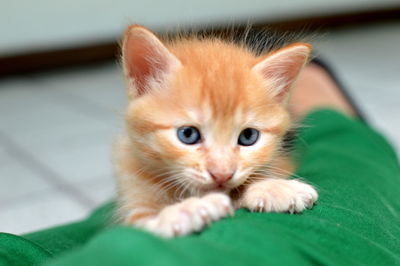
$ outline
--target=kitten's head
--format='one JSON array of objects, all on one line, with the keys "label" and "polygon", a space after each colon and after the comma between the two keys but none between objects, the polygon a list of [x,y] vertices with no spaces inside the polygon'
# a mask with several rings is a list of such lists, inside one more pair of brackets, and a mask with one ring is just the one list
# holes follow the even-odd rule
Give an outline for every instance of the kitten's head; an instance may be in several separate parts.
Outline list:
[{"label": "kitten's head", "polygon": [[306,62],[311,49],[309,44],[297,43],[261,57],[257,57],[244,47],[216,39],[182,39],[164,44],[150,31],[140,26],[131,26],[126,32],[122,47],[122,60],[127,82],[130,101],[126,116],[128,133],[133,148],[132,153],[144,168],[148,172],[159,182],[179,186],[189,191],[202,193],[212,190],[229,190],[244,183],[250,175],[271,161],[278,152],[282,138],[290,126],[290,119],[285,106],[287,99],[289,88]]}]

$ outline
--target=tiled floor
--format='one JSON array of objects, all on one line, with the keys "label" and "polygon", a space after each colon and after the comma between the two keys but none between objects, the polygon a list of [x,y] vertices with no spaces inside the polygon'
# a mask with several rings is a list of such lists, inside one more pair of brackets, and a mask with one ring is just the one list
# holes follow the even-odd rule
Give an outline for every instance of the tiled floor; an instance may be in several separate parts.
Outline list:
[{"label": "tiled floor", "polygon": [[[74,69],[65,71],[0,80],[0,231],[15,233],[23,233],[82,218],[91,210],[114,195],[114,186],[111,173],[110,150],[112,139],[122,128],[121,119],[125,102],[122,76],[117,64],[105,64],[94,67]],[[397,47],[400,42],[400,24],[387,24],[371,27],[340,30],[315,38],[315,45],[319,52],[330,61],[374,124],[380,127],[386,135],[392,138],[400,151],[400,121],[397,115],[400,111],[400,79],[399,70],[400,54]]]},{"label": "tiled floor", "polygon": [[90,68],[83,68],[54,73],[2,80],[0,86],[0,231],[22,233],[82,218],[91,210],[114,195],[114,186],[111,173],[110,150],[112,139],[122,128],[121,119],[125,103],[122,77],[116,64],[106,64]]}]

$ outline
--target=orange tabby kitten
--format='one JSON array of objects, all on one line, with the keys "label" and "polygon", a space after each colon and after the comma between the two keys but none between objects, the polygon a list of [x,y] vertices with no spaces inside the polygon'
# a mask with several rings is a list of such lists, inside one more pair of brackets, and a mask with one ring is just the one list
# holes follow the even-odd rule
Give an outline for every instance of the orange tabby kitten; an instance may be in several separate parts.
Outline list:
[{"label": "orange tabby kitten", "polygon": [[313,187],[300,181],[282,178],[282,173],[291,174],[283,169],[290,164],[280,151],[282,139],[292,124],[286,106],[289,89],[310,56],[311,46],[304,43],[295,43],[277,51],[258,57],[243,45],[238,45],[215,38],[182,38],[164,43],[146,28],[135,25],[127,29],[122,46],[122,60],[128,88],[129,104],[126,114],[127,135],[119,139],[115,147],[115,162],[119,195],[119,214],[124,223],[131,224],[165,237],[188,234],[200,230],[212,222],[232,214],[235,209],[244,207],[252,211],[269,212],[300,212],[311,206],[318,197]]}]

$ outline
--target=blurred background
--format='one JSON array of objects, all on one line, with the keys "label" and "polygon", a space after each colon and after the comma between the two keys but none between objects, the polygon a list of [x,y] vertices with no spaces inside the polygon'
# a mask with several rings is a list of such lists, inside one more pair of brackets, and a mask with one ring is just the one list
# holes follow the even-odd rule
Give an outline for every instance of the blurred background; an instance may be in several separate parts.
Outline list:
[{"label": "blurred background", "polygon": [[370,122],[387,136],[399,152],[400,148],[400,55],[399,51],[400,35],[400,2],[396,0],[337,0],[322,1],[314,0],[282,1],[262,0],[232,1],[188,1],[180,0],[160,1],[42,0],[35,1],[24,0],[20,1],[2,1],[0,12],[0,231],[20,234],[84,218],[95,207],[112,198],[115,194],[110,159],[110,148],[113,137],[122,130],[122,115],[126,104],[123,80],[121,70],[117,62],[119,40],[128,24],[137,23],[144,25],[159,33],[178,28],[185,29],[222,29],[228,26],[250,23],[258,27],[268,26],[277,30],[299,32],[310,36],[317,51],[331,65],[365,113]]}]

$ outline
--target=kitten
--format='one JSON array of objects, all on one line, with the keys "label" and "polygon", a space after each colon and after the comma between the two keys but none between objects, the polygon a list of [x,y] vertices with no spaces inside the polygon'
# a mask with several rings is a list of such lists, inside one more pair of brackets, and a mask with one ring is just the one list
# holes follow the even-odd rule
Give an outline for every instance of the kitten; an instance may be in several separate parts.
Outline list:
[{"label": "kitten", "polygon": [[281,153],[282,139],[292,124],[286,106],[289,89],[308,59],[311,49],[309,44],[295,43],[277,51],[256,57],[247,47],[215,38],[181,38],[164,43],[146,28],[135,25],[126,30],[122,46],[122,62],[128,89],[129,104],[126,114],[126,136],[119,139],[115,146],[115,165],[119,195],[119,216],[125,224],[131,224],[165,237],[184,235],[200,230],[210,223],[232,214],[235,209],[243,207],[256,212],[300,212],[311,206],[318,197],[313,187],[300,181],[284,179],[292,174],[289,160]]}]

